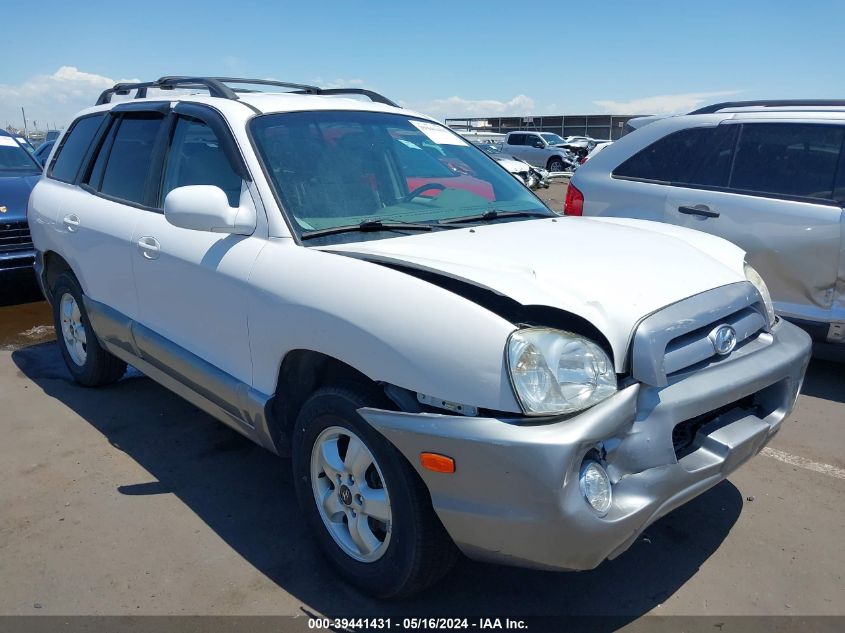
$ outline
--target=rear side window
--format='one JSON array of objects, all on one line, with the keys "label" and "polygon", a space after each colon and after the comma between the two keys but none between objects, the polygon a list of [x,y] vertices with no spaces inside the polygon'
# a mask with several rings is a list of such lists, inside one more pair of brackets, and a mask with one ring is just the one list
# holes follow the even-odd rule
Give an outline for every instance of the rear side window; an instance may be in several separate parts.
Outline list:
[{"label": "rear side window", "polygon": [[190,185],[215,185],[226,193],[230,206],[235,207],[239,206],[242,178],[234,171],[213,130],[203,122],[192,118],[180,117],[175,127],[165,170],[161,199],[162,203],[168,193],[175,188]]},{"label": "rear side window", "polygon": [[[156,139],[164,117],[158,114],[145,113],[137,115],[126,115],[120,120],[111,144],[104,143],[99,153],[108,152],[99,189],[104,194],[138,204],[145,204],[146,183]],[[100,159],[99,155],[95,164],[95,171]]]},{"label": "rear side window", "polygon": [[508,144],[513,145],[525,145],[525,134],[513,134],[508,137]]},{"label": "rear side window", "polygon": [[845,130],[844,126],[816,124],[767,123],[744,124],[738,143],[730,187],[735,190],[799,197],[827,199],[833,199],[837,171],[839,164]]},{"label": "rear side window", "polygon": [[57,151],[48,176],[69,183],[74,182],[81,166],[83,160],[106,114],[82,117],[76,121],[67,133]]},{"label": "rear side window", "polygon": [[715,128],[692,128],[675,132],[664,137],[639,152],[624,162],[614,170],[613,176],[633,179],[673,183],[687,183],[701,160],[702,153],[715,133]]}]

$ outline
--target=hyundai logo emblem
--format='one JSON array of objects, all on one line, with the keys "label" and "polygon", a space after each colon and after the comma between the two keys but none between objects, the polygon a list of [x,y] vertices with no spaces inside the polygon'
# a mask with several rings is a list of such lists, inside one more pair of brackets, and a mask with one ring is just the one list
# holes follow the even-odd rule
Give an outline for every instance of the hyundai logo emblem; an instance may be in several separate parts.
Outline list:
[{"label": "hyundai logo emblem", "polygon": [[709,338],[717,355],[727,355],[735,348],[737,341],[736,332],[734,328],[728,325],[719,325],[709,334]]},{"label": "hyundai logo emblem", "polygon": [[350,490],[347,486],[343,485],[340,488],[339,495],[342,502],[347,506],[351,505],[352,501],[352,494]]}]

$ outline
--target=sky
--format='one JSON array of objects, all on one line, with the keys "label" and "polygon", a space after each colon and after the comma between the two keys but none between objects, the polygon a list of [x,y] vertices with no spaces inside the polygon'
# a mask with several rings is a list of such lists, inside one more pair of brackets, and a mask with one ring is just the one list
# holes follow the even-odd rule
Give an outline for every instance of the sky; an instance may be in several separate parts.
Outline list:
[{"label": "sky", "polygon": [[256,2],[251,0],[146,0],[134,4],[97,0],[0,0],[4,18],[0,64],[0,125],[22,126],[21,106],[25,108],[29,127],[64,126],[80,108],[93,104],[99,92],[122,79],[150,80],[165,75],[194,74],[270,78],[325,86],[371,87],[407,107],[438,117],[615,113],[639,114],[684,112],[706,103],[735,99],[784,98],[845,98],[845,0],[742,0],[607,2],[595,0],[475,1],[329,0]]}]

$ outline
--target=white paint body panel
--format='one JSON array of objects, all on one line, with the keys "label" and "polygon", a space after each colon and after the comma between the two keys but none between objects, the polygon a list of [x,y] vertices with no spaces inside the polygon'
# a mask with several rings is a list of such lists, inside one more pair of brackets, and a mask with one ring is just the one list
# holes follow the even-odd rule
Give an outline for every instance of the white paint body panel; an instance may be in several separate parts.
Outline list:
[{"label": "white paint body panel", "polygon": [[[30,198],[29,217],[33,240],[39,250],[51,250],[45,244],[60,252],[76,273],[85,294],[98,301],[106,303],[131,318],[137,317],[138,307],[128,247],[135,224],[145,211],[100,197],[92,195],[77,186],[42,178],[34,189]],[[80,223],[74,232],[62,220],[68,215],[75,215]]]},{"label": "white paint body panel", "polygon": [[745,280],[743,269],[743,252],[726,241],[692,231],[650,222],[609,219],[559,218],[554,220],[534,220],[475,227],[473,231],[462,229],[329,247],[333,250],[362,254],[387,261],[406,262],[423,269],[437,271],[485,287],[525,305],[551,306],[581,316],[594,325],[606,336],[613,350],[617,371],[623,369],[628,343],[636,325],[642,318],[663,307],[712,288]]},{"label": "white paint body panel", "polygon": [[519,412],[503,362],[507,337],[515,328],[509,322],[466,299],[411,276],[378,265],[311,248],[298,247],[292,240],[272,240],[261,252],[250,278],[250,334],[255,374],[255,389],[272,394],[281,361],[290,350],[307,349],[325,353],[354,367],[373,380],[380,380],[439,398],[494,409]]}]

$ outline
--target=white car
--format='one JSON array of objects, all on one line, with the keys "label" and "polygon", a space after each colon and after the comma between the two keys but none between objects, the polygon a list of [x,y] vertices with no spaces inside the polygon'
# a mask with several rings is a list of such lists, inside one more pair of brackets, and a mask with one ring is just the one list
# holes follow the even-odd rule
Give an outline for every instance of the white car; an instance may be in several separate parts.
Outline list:
[{"label": "white car", "polygon": [[523,160],[504,153],[501,144],[485,143],[476,143],[474,144],[490,156],[505,169],[531,189],[535,189],[540,187],[546,188],[550,187],[548,179],[550,173],[544,169],[533,166]]},{"label": "white car", "polygon": [[[436,581],[461,552],[475,559],[547,569],[589,569],[624,552],[652,522],[720,481],[764,447],[795,404],[809,356],[809,339],[802,331],[775,318],[765,286],[730,242],[697,232],[645,221],[558,217],[484,153],[436,121],[399,107],[376,93],[255,80],[169,77],[153,82],[117,85],[69,125],[30,199],[29,214],[40,282],[52,305],[61,352],[71,376],[82,385],[99,386],[120,379],[128,363],[272,452],[291,455],[297,495],[314,537],[344,578],[379,598],[408,595]],[[235,92],[236,83],[263,84],[294,92]],[[209,93],[145,97],[148,87]],[[132,90],[139,96],[116,105],[109,97]],[[372,104],[341,96],[346,93],[373,98]]]},{"label": "white car", "polygon": [[583,164],[592,158],[596,156],[611,145],[612,145],[612,141],[606,141],[596,143],[592,150],[581,160],[581,164]]}]

